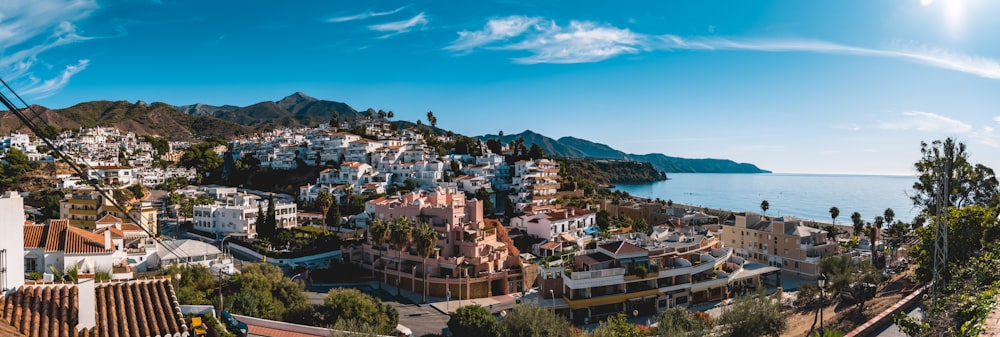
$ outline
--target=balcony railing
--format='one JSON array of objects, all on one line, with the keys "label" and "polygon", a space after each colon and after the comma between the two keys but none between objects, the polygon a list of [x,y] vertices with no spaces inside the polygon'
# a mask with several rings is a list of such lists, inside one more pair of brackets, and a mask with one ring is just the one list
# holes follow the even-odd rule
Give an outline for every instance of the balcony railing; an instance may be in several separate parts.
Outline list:
[{"label": "balcony railing", "polygon": [[612,268],[610,269],[605,269],[590,271],[576,271],[569,275],[572,280],[581,280],[586,279],[606,277],[624,275],[626,270],[623,268]]}]

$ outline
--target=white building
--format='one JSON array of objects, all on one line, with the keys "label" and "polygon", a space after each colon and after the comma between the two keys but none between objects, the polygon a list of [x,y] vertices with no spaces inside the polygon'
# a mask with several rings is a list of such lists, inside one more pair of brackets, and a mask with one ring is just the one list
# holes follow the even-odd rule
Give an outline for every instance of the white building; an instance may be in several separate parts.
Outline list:
[{"label": "white building", "polygon": [[[215,233],[220,238],[233,233],[241,233],[253,236],[257,234],[256,221],[258,216],[258,208],[267,213],[268,207],[268,200],[263,200],[257,196],[240,193],[226,197],[223,202],[216,202],[212,205],[196,205],[193,209],[193,218],[192,222],[195,229],[206,232]],[[297,226],[297,207],[295,203],[276,200],[274,207],[277,228],[289,228]]]},{"label": "white building", "polygon": [[553,205],[556,200],[556,194],[559,187],[559,172],[560,168],[556,162],[546,159],[540,159],[532,161],[524,160],[516,162],[514,166],[515,170],[512,180],[512,186],[515,191],[512,198],[517,210],[523,211],[535,208],[545,208],[541,206]]},{"label": "white building", "polygon": [[596,226],[596,214],[588,210],[574,207],[567,207],[567,208],[550,212],[527,214],[517,217],[511,219],[511,226],[523,230],[530,235],[536,237],[548,240],[556,240],[563,241],[560,237],[563,233],[571,236],[574,241],[590,236],[595,230]]},{"label": "white building", "polygon": [[24,283],[24,269],[25,263],[23,226],[25,222],[23,200],[17,192],[7,191],[0,195],[0,215],[0,230],[6,234],[0,236],[0,262],[5,268],[0,270],[0,293],[6,295],[8,291],[15,290]]}]

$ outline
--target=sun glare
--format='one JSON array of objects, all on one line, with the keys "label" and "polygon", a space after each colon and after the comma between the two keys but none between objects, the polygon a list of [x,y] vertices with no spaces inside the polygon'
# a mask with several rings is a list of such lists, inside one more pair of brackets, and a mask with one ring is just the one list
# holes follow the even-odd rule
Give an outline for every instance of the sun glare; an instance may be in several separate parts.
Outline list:
[{"label": "sun glare", "polygon": [[925,7],[931,5],[933,2],[933,0],[920,0],[920,4]]},{"label": "sun glare", "polygon": [[946,25],[948,30],[953,33],[959,33],[963,25],[964,21],[965,8],[963,0],[946,0],[944,3],[944,16]]}]

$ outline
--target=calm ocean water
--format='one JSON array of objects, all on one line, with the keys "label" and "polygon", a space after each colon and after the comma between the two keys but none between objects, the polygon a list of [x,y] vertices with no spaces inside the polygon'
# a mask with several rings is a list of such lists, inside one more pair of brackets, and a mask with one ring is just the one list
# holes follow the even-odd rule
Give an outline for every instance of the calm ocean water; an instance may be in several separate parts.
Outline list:
[{"label": "calm ocean water", "polygon": [[636,185],[618,184],[617,188],[636,196],[669,200],[679,203],[738,211],[760,212],[761,200],[768,200],[770,207],[766,214],[773,216],[789,215],[805,219],[831,221],[829,210],[834,205],[841,210],[836,223],[850,223],[850,214],[857,211],[866,222],[872,221],[875,216],[882,215],[886,208],[892,208],[898,220],[910,222],[918,213],[909,199],[916,178],[911,176],[789,174],[696,174],[674,173],[668,175],[670,180]]}]

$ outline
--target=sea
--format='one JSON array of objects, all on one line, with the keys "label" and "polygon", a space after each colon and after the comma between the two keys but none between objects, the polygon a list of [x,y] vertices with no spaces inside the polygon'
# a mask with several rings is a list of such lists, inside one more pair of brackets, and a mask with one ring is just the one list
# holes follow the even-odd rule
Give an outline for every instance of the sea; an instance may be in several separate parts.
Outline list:
[{"label": "sea", "polygon": [[916,176],[802,174],[718,174],[674,173],[667,175],[669,180],[643,184],[617,184],[616,189],[641,197],[656,199],[671,200],[675,203],[702,207],[726,209],[738,212],[750,211],[760,213],[762,200],[767,200],[769,204],[766,214],[770,216],[792,216],[803,219],[828,222],[832,220],[829,211],[834,205],[841,211],[836,223],[849,224],[852,212],[859,212],[865,222],[871,222],[877,216],[882,215],[887,208],[892,208],[898,221],[910,222],[920,213],[908,197],[914,193],[912,187],[916,180]]}]

